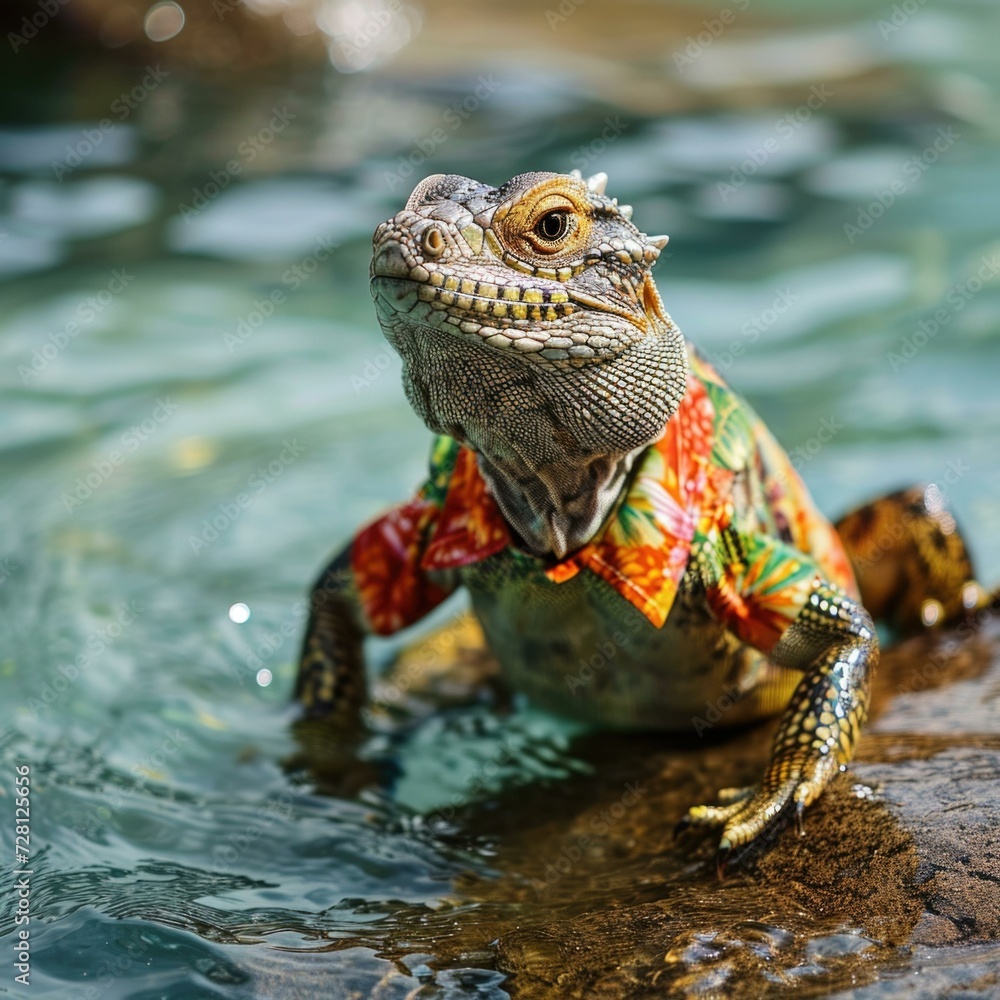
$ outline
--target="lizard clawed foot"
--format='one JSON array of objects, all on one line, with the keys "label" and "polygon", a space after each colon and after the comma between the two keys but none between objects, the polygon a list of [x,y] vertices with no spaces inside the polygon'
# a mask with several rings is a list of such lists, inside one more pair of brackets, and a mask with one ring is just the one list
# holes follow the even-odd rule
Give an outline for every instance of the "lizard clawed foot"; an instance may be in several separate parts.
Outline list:
[{"label": "lizard clawed foot", "polygon": [[741,788],[729,788],[719,791],[717,804],[693,806],[678,824],[675,834],[692,827],[722,828],[716,863],[720,879],[731,852],[751,844],[767,832],[790,804],[795,803],[801,831],[801,816],[804,808],[813,802],[840,767],[833,755],[799,751],[794,755],[777,755],[770,764],[760,785]]}]

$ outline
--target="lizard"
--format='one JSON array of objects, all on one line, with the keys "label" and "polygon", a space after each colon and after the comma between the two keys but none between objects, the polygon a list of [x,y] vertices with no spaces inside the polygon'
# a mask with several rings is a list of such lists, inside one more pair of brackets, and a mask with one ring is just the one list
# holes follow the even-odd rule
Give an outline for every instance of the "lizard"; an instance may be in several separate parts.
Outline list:
[{"label": "lizard", "polygon": [[384,336],[401,357],[406,398],[435,436],[428,477],[415,495],[366,526],[332,559],[315,584],[295,689],[307,716],[340,727],[356,726],[366,698],[363,637],[392,634],[417,622],[461,586],[507,682],[541,707],[603,726],[688,731],[708,700],[719,699],[723,724],[736,725],[780,714],[768,765],[757,786],[721,789],[717,802],[692,806],[679,825],[717,829],[720,873],[730,852],[755,842],[789,809],[801,814],[851,759],[865,720],[879,646],[873,615],[904,631],[954,619],[987,601],[955,523],[932,493],[916,488],[872,502],[833,526],[818,510],[791,461],[751,407],[685,339],[665,308],[651,272],[668,238],[646,235],[632,223],[632,209],[606,194],[607,176],[531,172],[495,187],[458,175],[432,175],[415,186],[403,209],[375,229],[369,285]]}]

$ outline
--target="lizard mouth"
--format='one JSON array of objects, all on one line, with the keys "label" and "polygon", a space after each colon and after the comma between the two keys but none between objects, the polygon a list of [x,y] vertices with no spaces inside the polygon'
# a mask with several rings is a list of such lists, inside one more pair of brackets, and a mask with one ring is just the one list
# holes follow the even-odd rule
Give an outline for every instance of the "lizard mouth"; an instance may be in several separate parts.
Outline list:
[{"label": "lizard mouth", "polygon": [[623,349],[644,335],[644,318],[623,309],[610,309],[569,293],[563,284],[540,282],[536,285],[502,284],[431,271],[426,278],[400,274],[395,267],[378,267],[385,257],[373,263],[371,289],[382,326],[391,341],[395,338],[390,332],[400,320],[462,336],[494,348],[538,356],[547,360],[581,363],[617,356]]}]

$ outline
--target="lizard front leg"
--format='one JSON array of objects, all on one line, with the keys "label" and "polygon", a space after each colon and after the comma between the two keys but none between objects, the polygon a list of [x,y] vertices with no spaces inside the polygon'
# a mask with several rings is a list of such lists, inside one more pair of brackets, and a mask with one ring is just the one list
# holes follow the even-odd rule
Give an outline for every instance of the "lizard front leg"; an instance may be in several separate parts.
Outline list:
[{"label": "lizard front leg", "polygon": [[803,671],[803,677],[782,716],[761,784],[747,789],[724,789],[719,804],[694,806],[681,822],[680,828],[692,825],[722,827],[719,862],[721,870],[729,851],[755,841],[792,802],[799,813],[816,799],[830,780],[851,758],[868,710],[870,683],[880,653],[870,614],[841,589],[821,579],[811,558],[771,539],[730,537],[728,550],[741,557],[713,571],[707,597],[716,614],[744,641],[764,651],[776,665]]},{"label": "lizard front leg", "polygon": [[285,762],[292,769],[306,768],[319,790],[342,797],[354,797],[364,788],[387,785],[396,775],[390,762],[359,757],[358,749],[367,732],[363,711],[368,696],[362,643],[369,630],[359,601],[356,575],[350,564],[353,543],[330,562],[314,586],[310,598],[310,615],[303,643],[295,692],[305,711],[292,728],[300,750]]},{"label": "lizard front leg", "polygon": [[336,556],[317,581],[310,595],[310,615],[303,643],[294,696],[302,703],[307,719],[322,719],[347,730],[357,727],[366,699],[366,684],[363,651],[364,629],[361,622],[350,565],[350,546]]},{"label": "lizard front leg", "polygon": [[693,807],[685,818],[689,824],[721,826],[720,863],[729,851],[754,841],[783,810],[793,801],[799,813],[816,799],[831,778],[851,759],[868,707],[870,679],[878,658],[878,647],[871,619],[865,610],[842,592],[818,581],[807,605],[770,654],[776,664],[806,671],[783,715],[772,746],[770,761],[758,788],[724,791],[725,804]]},{"label": "lizard front leg", "polygon": [[295,694],[305,707],[307,719],[332,723],[327,729],[359,728],[367,694],[362,642],[367,634],[390,635],[420,620],[454,590],[454,580],[445,586],[431,580],[420,567],[427,536],[439,512],[435,503],[425,495],[431,487],[427,485],[413,500],[396,507],[361,530],[323,572],[312,591],[309,620],[302,650]]}]

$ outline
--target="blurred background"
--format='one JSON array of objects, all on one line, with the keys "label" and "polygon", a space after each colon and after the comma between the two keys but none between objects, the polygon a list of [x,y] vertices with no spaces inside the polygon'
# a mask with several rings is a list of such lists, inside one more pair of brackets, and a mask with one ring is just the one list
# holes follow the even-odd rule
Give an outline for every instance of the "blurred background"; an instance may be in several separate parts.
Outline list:
[{"label": "blurred background", "polygon": [[[398,362],[381,338],[366,285],[371,232],[427,173],[456,172],[497,184],[524,170],[608,172],[608,193],[634,205],[639,228],[672,237],[655,273],[668,311],[786,444],[820,505],[831,516],[884,490],[920,481],[938,483],[969,536],[985,583],[1000,578],[1000,365],[1000,204],[996,158],[999,8],[990,2],[732,0],[728,2],[401,0],[26,0],[3,5],[0,74],[0,752],[5,776],[25,760],[33,769],[32,998],[318,996],[507,996],[485,946],[438,963],[434,934],[408,952],[405,940],[452,899],[460,872],[489,878],[492,848],[470,828],[443,839],[420,818],[448,804],[579,771],[570,726],[521,706],[502,717],[480,704],[373,737],[366,757],[396,775],[384,788],[330,798],[285,760],[294,752],[289,704],[306,591],[327,556],[361,523],[410,492],[422,477],[430,437],[403,399]],[[521,749],[489,769],[472,794],[470,780],[511,740]],[[14,831],[5,808],[0,840],[7,852]]]}]

